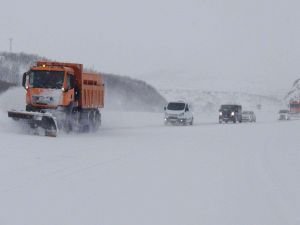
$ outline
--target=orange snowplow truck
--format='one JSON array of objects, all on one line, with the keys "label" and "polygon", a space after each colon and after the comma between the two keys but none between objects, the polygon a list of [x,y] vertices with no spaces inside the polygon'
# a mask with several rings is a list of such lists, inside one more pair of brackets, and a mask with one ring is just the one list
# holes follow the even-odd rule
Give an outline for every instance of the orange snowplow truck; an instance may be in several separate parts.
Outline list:
[{"label": "orange snowplow truck", "polygon": [[67,132],[74,130],[95,130],[101,125],[101,117],[100,108],[104,108],[104,84],[101,74],[83,72],[83,64],[40,61],[27,72],[23,76],[22,85],[26,90],[26,111],[17,111],[13,110],[8,112],[8,116],[16,120],[24,120],[33,128],[43,128],[46,135],[52,136],[56,136],[58,130],[62,129]]}]

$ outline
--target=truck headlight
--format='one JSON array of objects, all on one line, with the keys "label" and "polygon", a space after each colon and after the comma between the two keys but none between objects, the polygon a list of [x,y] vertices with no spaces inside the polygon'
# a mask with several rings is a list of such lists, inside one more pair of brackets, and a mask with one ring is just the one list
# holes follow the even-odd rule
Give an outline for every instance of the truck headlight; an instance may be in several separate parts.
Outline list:
[{"label": "truck headlight", "polygon": [[235,114],[235,112],[231,112],[231,116],[234,116]]}]

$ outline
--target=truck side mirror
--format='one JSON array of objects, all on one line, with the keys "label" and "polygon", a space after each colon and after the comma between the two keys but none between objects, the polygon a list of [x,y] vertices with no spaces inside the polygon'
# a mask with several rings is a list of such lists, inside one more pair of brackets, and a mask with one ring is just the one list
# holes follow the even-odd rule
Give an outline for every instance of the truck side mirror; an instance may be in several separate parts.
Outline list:
[{"label": "truck side mirror", "polygon": [[22,85],[25,89],[27,87],[25,87],[28,73],[26,71],[23,75],[22,81]]}]

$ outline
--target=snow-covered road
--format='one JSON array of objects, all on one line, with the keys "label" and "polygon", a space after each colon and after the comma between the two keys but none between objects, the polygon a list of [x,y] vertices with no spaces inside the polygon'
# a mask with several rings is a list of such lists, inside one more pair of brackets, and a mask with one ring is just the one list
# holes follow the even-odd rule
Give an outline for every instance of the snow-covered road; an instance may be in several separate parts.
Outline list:
[{"label": "snow-covered road", "polygon": [[300,224],[300,147],[299,134],[300,120],[282,122],[276,121],[276,115],[267,118],[263,112],[257,116],[258,123],[229,124],[217,125],[217,114],[212,116],[196,115],[195,126],[179,127],[163,126],[162,115],[158,113],[124,112],[103,111],[103,125],[97,133],[85,134],[62,134],[56,138],[28,135],[12,121],[8,119],[5,110],[13,105],[18,105],[16,100],[7,101],[2,97],[14,93],[18,96],[18,90],[0,95],[1,110],[0,115],[0,224],[11,225],[29,225],[36,224],[51,225],[76,224],[103,225],[194,225],[199,224],[214,225],[218,224],[233,225],[265,225]]}]

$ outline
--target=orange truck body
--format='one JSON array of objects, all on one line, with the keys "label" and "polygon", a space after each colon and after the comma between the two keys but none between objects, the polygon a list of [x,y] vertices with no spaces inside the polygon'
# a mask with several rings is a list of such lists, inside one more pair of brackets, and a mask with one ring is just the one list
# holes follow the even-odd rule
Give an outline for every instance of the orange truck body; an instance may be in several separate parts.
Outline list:
[{"label": "orange truck body", "polygon": [[67,132],[74,131],[82,131],[97,130],[101,123],[101,115],[100,108],[104,108],[104,84],[102,76],[97,73],[93,73],[83,72],[83,64],[40,61],[23,74],[22,85],[26,90],[26,111],[18,111],[14,110],[8,111],[8,116],[16,120],[25,120],[30,127],[34,129],[41,128],[44,132],[46,136],[56,136],[58,131],[62,129]]},{"label": "orange truck body", "polygon": [[[83,72],[83,64],[69,63],[53,62],[43,61],[39,61],[35,66],[31,67],[30,71],[45,71],[60,72],[64,74],[64,80],[62,86],[62,88],[58,90],[60,96],[57,101],[50,102],[46,104],[34,100],[34,96],[40,96],[48,92],[53,92],[57,90],[52,90],[41,88],[31,87],[29,81],[24,81],[27,90],[26,95],[26,103],[29,109],[35,109],[27,111],[35,111],[39,109],[54,109],[60,106],[63,107],[67,107],[71,105],[74,107],[77,107],[81,109],[87,109],[104,108],[104,84],[103,79],[101,75],[97,73],[91,73]],[[73,87],[68,87],[68,79],[73,80]],[[76,92],[80,93],[76,98]]]}]

